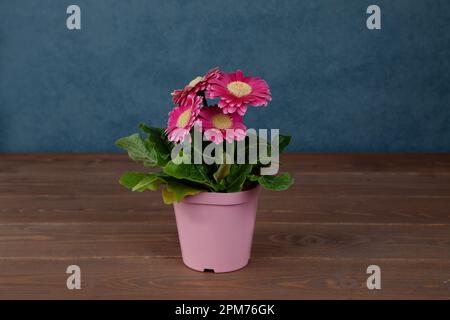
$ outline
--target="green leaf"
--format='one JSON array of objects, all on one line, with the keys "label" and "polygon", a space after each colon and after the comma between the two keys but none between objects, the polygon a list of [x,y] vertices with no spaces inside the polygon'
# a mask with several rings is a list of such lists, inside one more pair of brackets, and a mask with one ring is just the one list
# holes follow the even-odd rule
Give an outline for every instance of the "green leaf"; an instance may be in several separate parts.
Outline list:
[{"label": "green leaf", "polygon": [[175,199],[175,194],[173,192],[169,192],[167,189],[167,187],[164,187],[162,190],[162,194],[163,202],[166,204],[172,204],[177,201]]},{"label": "green leaf", "polygon": [[279,135],[279,154],[281,154],[284,150],[290,143],[291,139],[291,136],[281,135]]},{"label": "green leaf", "polygon": [[250,173],[252,169],[252,165],[250,164],[233,164],[230,169],[230,171],[228,175],[225,180],[226,180],[226,191],[229,192],[238,192],[242,190],[242,187],[247,177]]},{"label": "green leaf", "polygon": [[135,185],[132,189],[132,191],[137,191],[142,192],[146,190],[151,190],[153,191],[158,189],[160,185],[166,184],[166,180],[164,178],[157,174],[149,174],[149,175],[145,177]]},{"label": "green leaf", "polygon": [[[291,140],[291,136],[282,135],[278,135],[279,149],[278,153],[281,155],[286,147],[288,146]],[[266,140],[260,139],[257,141],[261,141],[266,143],[268,147],[268,158],[270,158],[271,154],[272,146],[271,142],[269,142]]]},{"label": "green leaf", "polygon": [[119,183],[125,187],[129,189],[131,189],[135,187],[139,182],[147,176],[147,174],[146,173],[134,172],[125,172],[120,178]]},{"label": "green leaf", "polygon": [[164,168],[164,173],[172,177],[179,179],[185,179],[194,182],[207,185],[208,186],[212,185],[207,173],[206,168],[203,167],[203,165],[193,164],[186,164],[182,163],[180,164],[176,164],[172,161],[169,161]]},{"label": "green leaf", "polygon": [[156,153],[157,161],[157,165],[162,166],[166,165],[169,160],[170,156],[170,143],[167,139],[164,133],[164,129],[151,127],[141,123],[139,127],[142,131],[148,135],[147,142],[149,148],[154,149]]},{"label": "green leaf", "polygon": [[138,126],[142,131],[150,135],[164,135],[164,129],[160,128],[159,128],[148,126],[144,123],[140,123]]},{"label": "green leaf", "polygon": [[144,166],[152,167],[157,165],[157,157],[155,149],[150,148],[140,136],[138,133],[116,140],[116,145],[121,148],[125,149],[128,153],[129,157],[134,160],[143,162]]},{"label": "green leaf", "polygon": [[168,180],[168,184],[162,191],[163,200],[165,204],[171,204],[183,200],[186,196],[191,195],[195,195],[206,190],[198,188],[182,183],[178,182],[174,180]]},{"label": "green leaf", "polygon": [[133,191],[137,191],[142,192],[148,189],[151,190],[156,190],[162,184],[166,183],[163,173],[148,173],[130,172],[126,172],[121,176],[120,181],[119,179],[120,184]]},{"label": "green leaf", "polygon": [[247,179],[250,181],[258,181],[260,177],[260,176],[253,174],[249,175],[248,175]]},{"label": "green leaf", "polygon": [[146,190],[157,190],[161,185],[165,185],[162,192],[164,203],[169,204],[183,200],[187,195],[194,195],[201,192],[208,191],[203,188],[195,186],[189,185],[189,182],[185,181],[180,181],[168,176],[161,172],[151,173],[127,172],[120,177],[120,183],[133,191],[142,192]]},{"label": "green leaf", "polygon": [[250,176],[249,179],[251,181],[258,181],[260,185],[261,185],[265,188],[271,190],[275,190],[279,191],[288,189],[293,183],[293,179],[289,173],[282,173],[284,174],[273,176],[268,175],[260,176]]}]

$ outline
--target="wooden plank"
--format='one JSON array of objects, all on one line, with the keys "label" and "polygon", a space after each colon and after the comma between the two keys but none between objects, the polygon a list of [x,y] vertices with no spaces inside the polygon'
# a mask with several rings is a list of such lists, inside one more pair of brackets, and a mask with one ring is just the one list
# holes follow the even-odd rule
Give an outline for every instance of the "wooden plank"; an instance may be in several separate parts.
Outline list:
[{"label": "wooden plank", "polygon": [[[364,196],[342,197],[328,197],[319,195],[314,197],[282,197],[283,202],[277,201],[276,196],[282,194],[275,192],[263,191],[260,201],[258,212],[258,221],[270,222],[321,223],[397,223],[420,224],[450,223],[450,199],[437,197],[420,197],[410,198],[399,196],[386,199]],[[133,193],[125,190],[120,196],[110,195],[28,195],[19,194],[7,197],[0,197],[0,223],[43,222],[41,221],[65,222],[163,222],[172,220],[173,208],[162,203],[160,192]]]},{"label": "wooden plank", "polygon": [[[428,174],[403,174],[381,173],[349,173],[317,174],[298,172],[292,172],[296,182],[292,188],[284,193],[290,196],[307,197],[320,195],[325,196],[358,196],[362,195],[382,197],[400,196],[411,197],[443,197],[450,198],[450,175]],[[17,194],[51,194],[56,195],[79,194],[122,194],[124,190],[118,183],[121,173],[113,174],[106,172],[91,174],[85,172],[75,173],[62,172],[52,176],[39,172],[33,176],[27,173],[22,176],[13,174],[0,181],[0,196],[11,196]]]},{"label": "wooden plank", "polygon": [[[356,154],[344,153],[331,154],[321,153],[289,153],[281,155],[282,164],[287,168],[297,168],[305,172],[326,172],[330,171],[349,172],[415,172],[419,169],[424,173],[441,173],[448,174],[450,166],[450,153],[444,153],[432,154],[428,153],[410,154],[398,154],[360,153]],[[121,169],[125,166],[131,168],[143,168],[138,164],[134,163],[123,153],[118,154],[104,153],[90,153],[86,154],[78,153],[63,153],[59,154],[49,153],[40,153],[14,154],[0,153],[0,172],[5,172],[29,166],[39,166],[50,171],[49,163],[54,168],[70,166],[74,171],[80,168],[87,169],[103,168],[106,162],[110,168]]]},{"label": "wooden plank", "polygon": [[[334,197],[357,196],[388,197],[439,197],[450,198],[450,155],[395,155],[391,156],[377,155],[307,155],[287,154],[282,159],[286,171],[291,170],[297,182],[292,189],[282,194],[286,197],[298,197],[327,196]],[[4,198],[19,195],[56,195],[123,194],[123,189],[117,182],[121,173],[127,170],[144,170],[140,165],[118,154],[89,156],[76,154],[56,155],[4,155],[0,156],[0,197]]]},{"label": "wooden plank", "polygon": [[[282,157],[285,170],[294,173],[296,184],[289,191],[281,193],[264,191],[261,197],[251,261],[248,267],[236,273],[212,275],[192,271],[182,266],[172,207],[162,204],[159,193],[131,193],[117,184],[118,177],[125,170],[143,170],[140,165],[131,161],[123,154],[0,154],[0,298],[177,298],[270,299],[331,298],[335,299],[372,298],[414,299],[423,298],[449,299],[450,276],[450,154],[417,154],[407,155],[373,154],[289,154]],[[79,264],[83,271],[83,291],[70,291],[65,288],[65,268],[70,264]],[[366,269],[369,264],[378,264],[382,269],[382,291],[370,291],[365,288]]]},{"label": "wooden plank", "polygon": [[[260,259],[253,259],[247,267],[237,272],[222,274],[201,273],[186,268],[178,258],[147,258],[135,257],[87,258],[77,259],[68,257],[55,259],[39,259],[5,260],[0,258],[0,299],[163,299],[450,299],[450,262],[403,261],[372,259],[355,260],[318,258]],[[366,267],[372,264],[380,265],[381,271],[381,290],[368,290],[366,286]],[[67,275],[65,271],[70,264],[78,264],[81,269],[81,290],[67,290],[66,285]]]},{"label": "wooden plank", "polygon": [[[371,173],[394,173],[411,174],[415,173],[448,175],[450,166],[450,154],[435,155],[421,154],[413,154],[387,155],[381,158],[379,154],[367,155],[350,155],[296,154],[282,154],[281,159],[281,169],[291,170],[305,173],[324,174],[331,172],[346,174]],[[25,160],[12,155],[0,153],[0,177],[10,174],[17,176],[33,175],[42,173],[48,176],[58,176],[62,170],[69,172],[83,172],[87,174],[119,173],[125,170],[150,170],[145,168],[139,163],[133,161],[123,154],[92,154],[88,155],[76,154],[59,154],[37,155],[30,154]]]},{"label": "wooden plank", "polygon": [[[325,257],[364,259],[362,258],[443,259],[450,260],[450,225],[396,225],[334,224],[258,223],[255,229],[254,241],[252,255],[256,257]],[[180,256],[180,252],[174,218],[170,223],[155,223],[151,221],[147,223],[78,223],[70,224],[64,223],[6,224],[0,225],[0,257],[47,257],[70,256],[75,257],[86,256],[90,257],[135,255],[136,256]]]}]

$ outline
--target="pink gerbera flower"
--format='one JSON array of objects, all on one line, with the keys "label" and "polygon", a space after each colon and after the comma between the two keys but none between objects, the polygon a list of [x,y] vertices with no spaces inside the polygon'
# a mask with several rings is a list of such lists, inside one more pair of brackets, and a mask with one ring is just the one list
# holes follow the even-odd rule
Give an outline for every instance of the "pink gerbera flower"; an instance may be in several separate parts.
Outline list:
[{"label": "pink gerbera flower", "polygon": [[223,109],[223,112],[227,114],[236,112],[241,115],[244,115],[247,109],[247,105],[258,106],[266,105],[271,99],[270,89],[265,81],[256,77],[243,76],[242,71],[238,70],[229,74],[223,74],[220,78],[212,80],[210,86],[207,90],[207,98],[215,98],[220,97],[221,99],[218,104],[219,108]]},{"label": "pink gerbera flower", "polygon": [[165,131],[168,136],[169,141],[172,141],[176,143],[183,142],[186,136],[190,140],[190,136],[189,132],[191,128],[196,120],[199,114],[202,101],[202,97],[194,95],[188,95],[185,101],[185,104],[175,107],[169,114],[168,126]]},{"label": "pink gerbera flower", "polygon": [[199,115],[198,121],[201,122],[202,128],[205,133],[205,137],[209,140],[217,144],[221,143],[225,139],[229,142],[235,140],[240,141],[244,139],[246,134],[246,128],[242,121],[242,117],[236,113],[232,114],[224,114],[218,106],[209,106],[211,107],[202,108]]},{"label": "pink gerbera flower", "polygon": [[194,79],[187,85],[186,85],[184,89],[178,89],[172,92],[172,96],[173,102],[177,105],[184,105],[187,98],[190,94],[196,94],[201,91],[204,91],[208,89],[212,80],[220,78],[221,74],[220,68],[216,67],[208,72],[205,76],[199,76]]}]

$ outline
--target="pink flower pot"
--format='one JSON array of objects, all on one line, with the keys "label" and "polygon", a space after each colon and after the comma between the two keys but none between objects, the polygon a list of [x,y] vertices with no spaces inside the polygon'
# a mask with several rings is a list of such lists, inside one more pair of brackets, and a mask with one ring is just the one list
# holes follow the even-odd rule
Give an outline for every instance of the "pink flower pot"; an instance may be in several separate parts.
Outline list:
[{"label": "pink flower pot", "polygon": [[199,271],[212,271],[218,273],[234,271],[244,267],[248,264],[251,248],[260,187],[258,186],[253,189],[247,191],[232,193],[216,193],[206,192],[193,196],[186,197],[183,201],[174,204],[176,220],[182,255],[184,264],[190,268]]}]

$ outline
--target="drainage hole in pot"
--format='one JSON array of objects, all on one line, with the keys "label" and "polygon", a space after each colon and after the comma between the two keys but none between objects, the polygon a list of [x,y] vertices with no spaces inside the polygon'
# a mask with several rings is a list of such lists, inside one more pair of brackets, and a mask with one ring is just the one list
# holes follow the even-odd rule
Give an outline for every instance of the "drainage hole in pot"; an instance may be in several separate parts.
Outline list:
[{"label": "drainage hole in pot", "polygon": [[214,269],[206,269],[205,267],[204,272],[213,273],[214,273]]}]

